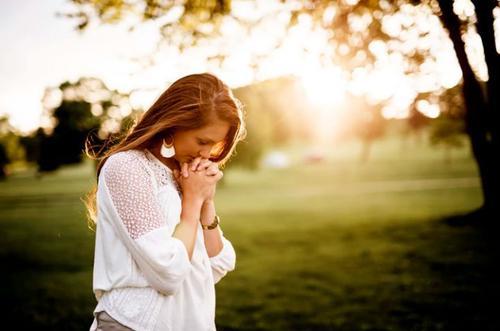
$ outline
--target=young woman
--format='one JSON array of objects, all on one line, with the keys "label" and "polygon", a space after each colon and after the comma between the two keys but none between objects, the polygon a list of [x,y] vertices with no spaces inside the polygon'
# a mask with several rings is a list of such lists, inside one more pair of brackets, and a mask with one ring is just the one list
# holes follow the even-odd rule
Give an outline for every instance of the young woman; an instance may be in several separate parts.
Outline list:
[{"label": "young woman", "polygon": [[231,155],[237,143],[245,134],[241,107],[227,86],[212,74],[194,74],[179,79],[168,88],[123,139],[103,156],[97,167],[98,187],[88,197],[89,214],[96,224],[93,290],[97,301],[91,330],[215,330],[215,283],[235,267],[235,252],[230,242],[223,236],[214,203],[217,182],[223,175],[219,168]]}]

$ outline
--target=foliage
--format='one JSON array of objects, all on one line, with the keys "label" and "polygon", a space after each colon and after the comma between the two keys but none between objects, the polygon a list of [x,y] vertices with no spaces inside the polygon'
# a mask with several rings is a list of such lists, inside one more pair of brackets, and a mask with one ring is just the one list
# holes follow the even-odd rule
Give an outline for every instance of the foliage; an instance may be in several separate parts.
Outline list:
[{"label": "foliage", "polygon": [[270,148],[281,146],[297,141],[304,141],[311,138],[311,120],[304,102],[303,92],[298,86],[297,80],[292,77],[284,77],[277,79],[273,79],[257,83],[234,90],[234,94],[243,104],[246,115],[247,135],[246,139],[237,146],[237,153],[232,161],[232,164],[254,169],[258,167],[261,156]]},{"label": "foliage", "polygon": [[442,145],[448,148],[458,148],[463,146],[463,137],[466,133],[465,121],[464,120],[465,112],[462,94],[461,93],[461,86],[457,86],[446,90],[440,95],[440,100],[441,112],[439,117],[432,121],[430,140],[433,145]]},{"label": "foliage", "polygon": [[431,99],[434,103],[436,98],[432,93],[419,93],[411,105],[409,109],[409,114],[407,120],[407,127],[408,131],[414,133],[418,134],[424,129],[431,123],[431,119],[427,116],[423,114],[421,110],[419,110],[418,106],[419,102],[423,102],[427,104],[427,100]]},{"label": "foliage", "polygon": [[2,116],[0,119],[0,178],[4,178],[8,175],[6,167],[10,162],[20,161],[24,159],[25,154],[20,141],[20,138],[14,127],[9,123],[9,118],[6,116]]},{"label": "foliage", "polygon": [[222,19],[231,12],[231,0],[186,0],[181,2],[177,1],[157,1],[105,0],[68,0],[75,6],[73,11],[58,14],[78,21],[76,26],[77,30],[85,30],[92,20],[96,19],[103,23],[115,23],[125,20],[134,21],[129,29],[134,29],[135,25],[142,24],[149,21],[154,21],[169,16],[175,19],[164,20],[160,27],[160,33],[166,42],[177,44],[181,50],[198,43],[201,39],[213,34],[218,28]]},{"label": "foliage", "polygon": [[[439,18],[451,41],[463,76],[462,90],[466,112],[464,118],[465,126],[481,175],[485,202],[483,207],[496,216],[500,215],[500,208],[497,203],[500,192],[500,160],[496,155],[500,149],[500,94],[500,57],[496,43],[494,10],[499,10],[498,0],[471,0],[473,11],[459,9],[456,1],[442,0],[418,0],[376,1],[368,0],[335,2],[323,0],[287,1],[273,1],[267,12],[256,2],[244,13],[238,16],[230,9],[245,1],[192,1],[166,8],[161,6],[158,15],[142,15],[147,19],[156,19],[164,16],[172,10],[178,10],[174,19],[166,23],[168,33],[162,36],[180,48],[212,39],[224,45],[224,24],[219,24],[224,20],[232,24],[233,30],[237,28],[247,34],[235,41],[239,43],[244,38],[251,36],[253,29],[271,22],[283,22],[286,31],[279,36],[283,37],[301,21],[311,21],[314,27],[325,28],[330,37],[330,44],[320,56],[322,62],[329,61],[339,65],[352,75],[359,67],[369,71],[376,69],[378,61],[392,55],[403,60],[404,73],[409,77],[417,77],[419,73],[425,74],[426,63],[436,62],[434,50],[430,45],[435,44],[435,30],[431,29]],[[488,75],[488,79],[483,89],[467,55],[463,35],[471,32],[477,32],[481,42]],[[80,11],[85,7],[98,13],[101,20],[102,1],[86,1],[76,0],[72,1]],[[226,47],[214,56],[222,63],[235,47]],[[249,55],[256,59],[251,65],[257,69],[259,61],[267,52],[260,49]],[[113,8],[121,10],[126,2],[122,1],[114,2],[104,1]],[[273,40],[270,49],[279,48],[284,39],[278,37]],[[141,14],[151,1],[133,2],[141,8]],[[190,3],[196,3],[198,11],[202,15],[192,15]],[[276,19],[285,16],[285,21]]]},{"label": "foliage", "polygon": [[463,121],[458,120],[450,117],[444,114],[433,121],[430,140],[433,145],[443,145],[450,148],[455,147],[463,147],[463,140],[462,138],[465,134],[465,127]]},{"label": "foliage", "polygon": [[354,136],[360,140],[362,144],[360,159],[363,162],[368,161],[372,144],[377,140],[382,138],[386,132],[387,124],[387,120],[382,115],[382,104],[370,104],[364,96],[349,95],[349,111],[345,119],[344,125],[346,133],[344,135]]},{"label": "foliage", "polygon": [[107,88],[103,82],[94,78],[81,78],[76,83],[64,82],[56,88],[47,88],[43,100],[45,108],[45,116],[49,118],[53,126],[37,132],[31,139],[39,140],[37,144],[28,138],[24,140],[27,149],[37,155],[37,161],[40,171],[51,171],[56,169],[61,165],[81,162],[86,139],[90,137],[97,146],[112,134],[118,134],[123,127],[122,119],[132,115],[132,110],[128,100],[128,95]]},{"label": "foliage", "polygon": [[373,105],[369,103],[362,97],[351,96],[350,101],[350,117],[351,123],[350,127],[354,135],[358,136],[363,141],[371,141],[380,138],[384,135],[386,121],[382,115],[382,110],[380,105]]}]

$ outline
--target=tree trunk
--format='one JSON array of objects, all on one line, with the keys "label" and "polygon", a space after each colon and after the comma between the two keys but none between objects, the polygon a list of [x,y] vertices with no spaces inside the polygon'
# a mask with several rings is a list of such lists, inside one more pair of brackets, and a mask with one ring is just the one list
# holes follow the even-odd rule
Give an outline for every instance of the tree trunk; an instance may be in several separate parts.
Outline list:
[{"label": "tree trunk", "polygon": [[488,139],[490,144],[492,175],[490,179],[490,204],[487,206],[498,219],[500,218],[500,157],[497,155],[500,154],[500,54],[497,53],[495,40],[494,21],[493,11],[498,4],[496,0],[473,0],[477,19],[476,28],[481,39],[484,51],[486,64],[488,71],[488,78],[486,92],[486,96],[487,116],[489,133]]},{"label": "tree trunk", "polygon": [[474,5],[477,18],[476,28],[481,39],[485,56],[485,61],[487,66],[489,78],[487,84],[488,123],[492,136],[492,141],[498,148],[500,124],[499,108],[500,90],[500,56],[496,50],[493,11],[496,6],[497,0],[473,0]]},{"label": "tree trunk", "polygon": [[[463,87],[462,92],[466,108],[465,119],[466,131],[470,138],[472,151],[477,163],[481,180],[484,204],[483,202],[483,208],[489,218],[494,220],[494,215],[499,215],[499,209],[500,183],[498,179],[497,168],[498,163],[495,159],[494,152],[494,144],[493,127],[498,127],[498,119],[492,115],[495,109],[491,109],[487,98],[495,94],[491,91],[485,96],[482,90],[479,82],[475,76],[466,55],[464,42],[461,37],[461,22],[453,11],[453,1],[443,0],[438,0],[441,11],[440,18],[448,32],[456,53],[463,77]],[[486,0],[480,0],[476,2],[481,2]],[[492,45],[488,43],[488,48]]]}]

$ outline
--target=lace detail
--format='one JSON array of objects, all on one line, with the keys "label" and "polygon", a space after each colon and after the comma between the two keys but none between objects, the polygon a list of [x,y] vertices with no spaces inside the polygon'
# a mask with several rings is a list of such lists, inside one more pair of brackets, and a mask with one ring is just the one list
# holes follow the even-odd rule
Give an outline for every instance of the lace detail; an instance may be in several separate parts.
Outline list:
[{"label": "lace detail", "polygon": [[141,151],[131,151],[119,152],[110,156],[103,166],[102,170],[105,181],[111,196],[111,199],[118,213],[128,232],[134,240],[145,234],[166,224],[165,220],[154,192],[152,179],[145,166],[140,159],[144,155]]},{"label": "lace detail", "polygon": [[156,158],[156,156],[149,151],[145,149],[144,154],[148,161],[148,165],[150,166],[154,173],[158,183],[159,187],[163,186],[172,185],[179,192],[181,191],[174,177],[171,169]]},{"label": "lace detail", "polygon": [[144,288],[138,288],[126,287],[124,288],[117,288],[107,292],[103,298],[103,306],[111,312],[114,312],[128,321],[135,324],[147,325],[154,322],[161,306],[159,303],[161,299],[159,294],[153,289],[148,287]]}]

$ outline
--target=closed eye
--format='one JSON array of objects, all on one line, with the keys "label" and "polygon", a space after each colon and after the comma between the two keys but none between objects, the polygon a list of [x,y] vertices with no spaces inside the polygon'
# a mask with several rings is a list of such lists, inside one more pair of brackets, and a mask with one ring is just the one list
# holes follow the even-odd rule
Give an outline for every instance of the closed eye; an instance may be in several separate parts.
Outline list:
[{"label": "closed eye", "polygon": [[201,145],[205,145],[210,144],[208,142],[200,140],[198,140],[198,144]]}]

